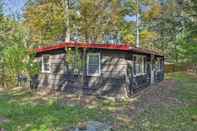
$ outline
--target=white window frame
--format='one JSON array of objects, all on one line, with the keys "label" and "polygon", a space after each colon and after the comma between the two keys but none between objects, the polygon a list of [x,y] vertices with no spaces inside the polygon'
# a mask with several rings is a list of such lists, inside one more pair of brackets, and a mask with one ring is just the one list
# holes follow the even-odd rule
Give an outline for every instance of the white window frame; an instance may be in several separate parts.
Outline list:
[{"label": "white window frame", "polygon": [[[100,53],[88,53],[87,56],[87,62],[86,67],[87,65],[86,70],[87,76],[100,76],[101,74],[101,65],[100,60],[101,56],[100,58]],[[88,66],[89,62],[89,57],[92,56],[98,56],[99,58],[99,66],[98,70],[99,68],[98,73],[89,73],[89,64]]]},{"label": "white window frame", "polygon": [[[135,75],[133,72],[134,76],[134,77],[147,74],[147,64],[145,60],[147,59],[145,59],[146,57],[147,56],[139,55],[133,55],[133,59],[135,56],[137,61],[137,57],[141,57],[143,62],[143,65],[139,65],[142,66],[139,68],[143,68],[143,71],[142,71],[139,73],[138,74],[135,70],[136,73]],[[136,65],[133,66],[135,66],[134,70],[136,69]],[[132,62],[135,64],[136,64],[136,62]]]},{"label": "white window frame", "polygon": [[[50,55],[43,55],[42,58],[42,73],[51,73],[51,66]],[[49,58],[48,65],[49,63],[49,70],[45,70],[44,65],[44,57],[45,57],[48,56]]]}]

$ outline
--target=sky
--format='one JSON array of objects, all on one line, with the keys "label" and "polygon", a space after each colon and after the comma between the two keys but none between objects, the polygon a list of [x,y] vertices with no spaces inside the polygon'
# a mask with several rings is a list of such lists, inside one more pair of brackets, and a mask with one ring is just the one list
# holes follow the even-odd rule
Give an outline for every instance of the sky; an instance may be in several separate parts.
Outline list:
[{"label": "sky", "polygon": [[4,2],[4,11],[6,15],[11,15],[16,13],[21,15],[22,13],[23,8],[26,1],[27,0],[3,0]]}]

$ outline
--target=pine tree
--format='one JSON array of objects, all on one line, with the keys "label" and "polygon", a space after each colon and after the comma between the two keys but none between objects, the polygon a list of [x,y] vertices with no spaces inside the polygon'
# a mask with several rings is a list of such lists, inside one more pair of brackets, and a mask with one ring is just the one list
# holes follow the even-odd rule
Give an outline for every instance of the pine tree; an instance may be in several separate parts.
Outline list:
[{"label": "pine tree", "polygon": [[0,0],[0,17],[2,17],[4,15],[3,10],[3,2],[4,1]]}]

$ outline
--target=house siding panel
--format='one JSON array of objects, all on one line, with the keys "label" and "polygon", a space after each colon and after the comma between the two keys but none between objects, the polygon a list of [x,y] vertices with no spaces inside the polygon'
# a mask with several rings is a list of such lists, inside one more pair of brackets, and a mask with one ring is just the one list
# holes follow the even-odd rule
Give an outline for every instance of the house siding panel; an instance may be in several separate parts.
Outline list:
[{"label": "house siding panel", "polygon": [[[82,86],[79,81],[80,81],[80,77],[75,77],[68,72],[66,68],[66,62],[65,64],[66,54],[63,52],[57,52],[49,53],[50,57],[51,67],[51,73],[40,73],[38,77],[37,76],[38,83],[38,87],[41,88],[45,88],[67,90],[82,90],[82,92],[91,92],[92,94],[101,95],[107,95],[116,96],[114,95],[125,93],[122,89],[125,85],[125,78],[126,72],[127,62],[125,58],[126,53],[122,52],[117,53],[117,52],[112,51],[90,50],[87,52],[100,52],[101,54],[101,76],[93,77],[95,76],[86,76],[85,81],[85,85]],[[40,54],[36,59],[36,61],[41,63],[42,59],[42,54]]]},{"label": "house siding panel", "polygon": [[126,57],[126,53],[122,52],[119,52],[117,55],[117,52],[109,51],[101,51],[101,76],[97,77],[88,77],[87,82],[87,87],[93,90],[98,95],[107,95],[114,96],[118,94],[119,95],[125,95],[124,89],[125,85],[125,77],[126,73],[127,61],[125,58]]},{"label": "house siding panel", "polygon": [[[138,90],[138,89],[146,87],[149,85],[150,85],[150,73],[149,75],[150,71],[149,65],[150,61],[150,56],[148,55],[142,55],[142,54],[140,55],[147,57],[145,58],[146,68],[146,72],[145,74],[137,75],[135,77],[134,72],[134,62],[132,58],[133,55],[136,55],[135,53],[129,55],[132,56],[127,59],[129,59],[128,64],[129,62],[129,65],[127,69],[128,70],[127,72],[128,76],[127,74],[129,80],[128,80],[129,82],[128,83],[130,92],[132,93],[132,91]],[[138,55],[139,55],[138,53],[137,56]]]},{"label": "house siding panel", "polygon": [[[148,86],[150,83],[150,70],[148,65],[147,74],[134,77],[133,70],[133,64],[132,55],[136,53],[131,53],[119,51],[95,49],[88,49],[86,53],[93,53],[93,52],[101,54],[101,76],[88,76],[86,75],[85,79],[85,83],[83,86],[80,82],[80,76],[76,76],[70,73],[67,69],[68,67],[66,63],[66,52],[63,50],[59,50],[42,54],[38,54],[35,60],[41,64],[42,60],[42,55],[46,55],[46,54],[50,55],[51,69],[51,73],[40,73],[34,80],[34,82],[39,89],[48,88],[58,90],[62,90],[74,93],[81,93],[98,95],[117,96],[126,96],[134,90],[139,88]],[[160,73],[156,74],[155,80],[160,81],[164,79],[164,72],[163,69]],[[147,58],[147,63],[150,63],[150,56],[146,54]]]}]

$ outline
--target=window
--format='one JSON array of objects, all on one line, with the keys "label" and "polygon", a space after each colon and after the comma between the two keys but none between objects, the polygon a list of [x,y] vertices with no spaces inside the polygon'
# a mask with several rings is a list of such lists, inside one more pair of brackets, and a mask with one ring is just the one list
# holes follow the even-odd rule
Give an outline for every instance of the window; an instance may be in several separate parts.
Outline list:
[{"label": "window", "polygon": [[50,68],[50,56],[49,55],[45,55],[43,56],[42,57],[42,72],[45,73],[50,73],[51,69]]},{"label": "window", "polygon": [[162,59],[161,58],[157,58],[156,61],[156,67],[157,71],[161,71],[162,69]]},{"label": "window", "polygon": [[144,56],[139,55],[135,55],[133,56],[134,60],[134,75],[141,75],[145,74],[147,70],[146,69],[146,57]]},{"label": "window", "polygon": [[88,53],[87,56],[87,75],[90,76],[100,76],[101,72],[100,74],[100,53]]}]

